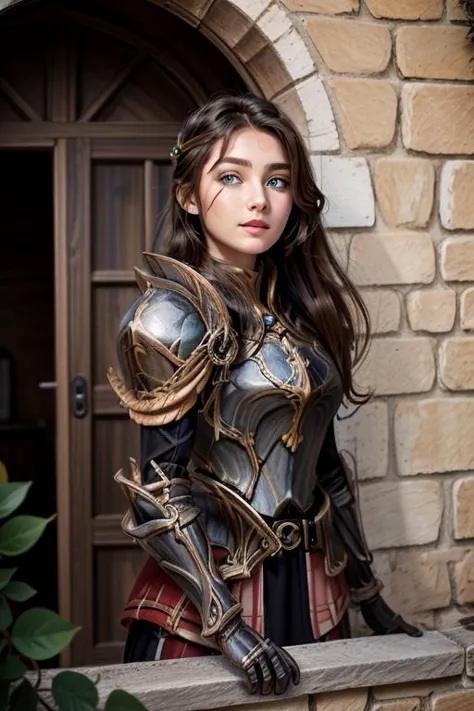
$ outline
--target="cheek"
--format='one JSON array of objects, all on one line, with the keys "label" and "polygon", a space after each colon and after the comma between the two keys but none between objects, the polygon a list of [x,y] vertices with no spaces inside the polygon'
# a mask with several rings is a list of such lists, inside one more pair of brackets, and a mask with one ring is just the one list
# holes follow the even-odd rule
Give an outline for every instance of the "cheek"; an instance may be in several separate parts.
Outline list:
[{"label": "cheek", "polygon": [[226,190],[224,185],[213,183],[208,186],[204,187],[201,193],[201,203],[204,217],[212,217],[223,212],[227,213],[229,209],[229,203],[232,203],[232,198],[229,199],[229,190]]},{"label": "cheek", "polygon": [[283,195],[281,199],[276,207],[280,220],[286,224],[291,212],[293,205],[293,200],[291,195]]}]

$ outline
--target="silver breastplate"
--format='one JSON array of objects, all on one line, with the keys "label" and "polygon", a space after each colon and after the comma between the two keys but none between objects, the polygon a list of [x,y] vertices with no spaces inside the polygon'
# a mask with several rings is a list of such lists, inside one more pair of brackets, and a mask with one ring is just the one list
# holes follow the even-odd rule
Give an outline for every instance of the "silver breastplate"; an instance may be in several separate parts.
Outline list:
[{"label": "silver breastplate", "polygon": [[221,388],[218,403],[213,416],[218,419],[218,429],[202,412],[199,416],[193,455],[194,464],[212,475],[241,494],[260,514],[275,518],[289,504],[303,513],[311,507],[317,479],[316,466],[327,429],[339,406],[342,394],[341,381],[336,369],[326,353],[319,347],[296,346],[279,324],[273,324],[267,331],[259,348],[247,360],[231,367],[228,380]]}]

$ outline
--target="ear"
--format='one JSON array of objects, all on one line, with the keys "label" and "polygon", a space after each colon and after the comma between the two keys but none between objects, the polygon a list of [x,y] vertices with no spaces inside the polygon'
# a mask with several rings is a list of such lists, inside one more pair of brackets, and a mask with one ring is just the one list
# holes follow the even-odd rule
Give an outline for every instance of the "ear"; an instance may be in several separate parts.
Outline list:
[{"label": "ear", "polygon": [[197,215],[199,214],[199,210],[197,202],[195,196],[194,192],[190,192],[189,190],[186,190],[184,186],[180,186],[177,190],[176,194],[176,198],[182,209],[190,214]]}]

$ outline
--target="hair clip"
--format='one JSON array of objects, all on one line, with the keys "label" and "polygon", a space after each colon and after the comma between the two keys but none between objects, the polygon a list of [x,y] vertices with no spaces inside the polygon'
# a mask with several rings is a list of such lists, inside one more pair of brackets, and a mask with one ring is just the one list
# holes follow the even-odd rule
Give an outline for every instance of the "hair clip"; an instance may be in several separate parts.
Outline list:
[{"label": "hair clip", "polygon": [[177,138],[177,143],[173,147],[171,150],[170,155],[173,158],[178,158],[181,154],[181,147],[182,147],[180,134]]}]

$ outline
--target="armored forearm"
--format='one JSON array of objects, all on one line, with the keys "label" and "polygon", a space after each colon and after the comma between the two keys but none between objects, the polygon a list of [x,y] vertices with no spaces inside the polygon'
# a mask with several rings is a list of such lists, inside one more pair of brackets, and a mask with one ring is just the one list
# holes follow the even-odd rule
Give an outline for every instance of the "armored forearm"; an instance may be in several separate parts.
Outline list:
[{"label": "armored forearm", "polygon": [[189,482],[179,465],[167,464],[165,473],[153,460],[151,464],[156,474],[155,481],[144,485],[141,480],[141,473],[132,460],[132,477],[128,480],[120,471],[115,478],[123,488],[130,502],[130,509],[123,519],[123,530],[140,544],[180,586],[197,609],[201,617],[204,636],[212,636],[221,630],[230,620],[241,612],[241,605],[236,602],[217,572],[212,555],[212,550],[204,530],[199,521],[199,511],[194,505],[189,490]]}]

